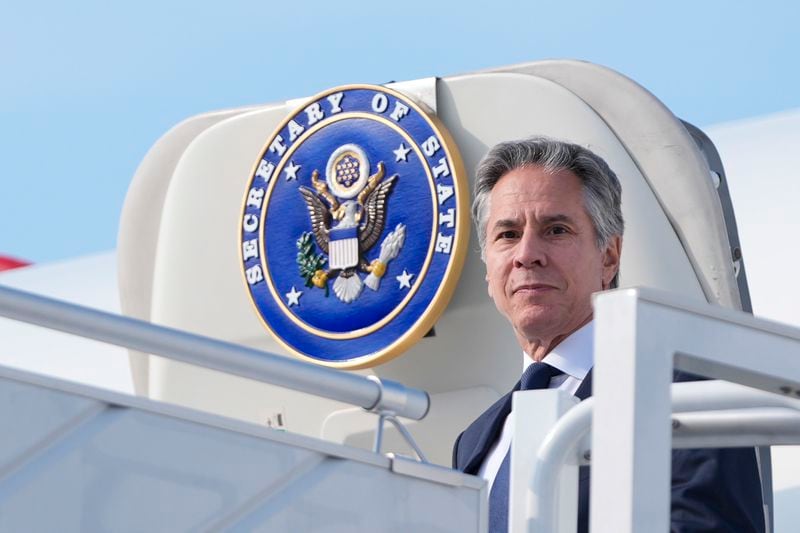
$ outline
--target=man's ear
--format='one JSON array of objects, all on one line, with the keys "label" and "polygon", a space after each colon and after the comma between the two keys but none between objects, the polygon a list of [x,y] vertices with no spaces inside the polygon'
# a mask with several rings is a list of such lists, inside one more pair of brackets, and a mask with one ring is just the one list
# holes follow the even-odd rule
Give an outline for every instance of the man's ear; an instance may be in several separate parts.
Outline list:
[{"label": "man's ear", "polygon": [[485,280],[487,285],[487,292],[490,298],[493,298],[491,288],[488,271],[487,272],[485,276]]},{"label": "man's ear", "polygon": [[604,290],[609,288],[612,281],[619,270],[622,244],[622,237],[618,235],[614,235],[609,240],[603,253],[603,270],[602,281]]}]

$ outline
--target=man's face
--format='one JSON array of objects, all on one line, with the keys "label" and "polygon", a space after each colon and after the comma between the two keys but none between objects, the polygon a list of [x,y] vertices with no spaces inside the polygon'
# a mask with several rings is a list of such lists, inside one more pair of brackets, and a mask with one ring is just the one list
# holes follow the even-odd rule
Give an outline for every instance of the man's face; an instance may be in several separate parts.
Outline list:
[{"label": "man's face", "polygon": [[595,230],[585,208],[581,180],[571,172],[563,170],[548,175],[540,166],[528,166],[513,170],[502,176],[490,193],[485,255],[486,259],[488,290],[498,309],[511,322],[521,346],[531,355],[530,347],[535,344],[550,347],[589,320],[592,314],[590,294],[608,287],[618,268],[621,242],[619,237],[613,237],[603,251],[597,247]]}]

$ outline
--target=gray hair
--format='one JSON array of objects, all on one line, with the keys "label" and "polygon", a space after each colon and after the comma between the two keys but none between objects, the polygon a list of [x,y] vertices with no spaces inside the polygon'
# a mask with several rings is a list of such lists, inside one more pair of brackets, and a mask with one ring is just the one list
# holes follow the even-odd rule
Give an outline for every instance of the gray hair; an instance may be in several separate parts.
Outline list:
[{"label": "gray hair", "polygon": [[[586,211],[593,224],[598,248],[603,249],[614,235],[623,236],[624,224],[621,208],[621,186],[616,175],[602,158],[582,146],[544,137],[535,137],[523,140],[504,142],[494,146],[478,165],[472,211],[477,230],[482,259],[485,259],[486,229],[491,191],[502,176],[515,169],[527,166],[540,166],[550,174],[564,169],[570,171],[582,181]],[[618,275],[614,277],[611,286],[616,288]]]}]

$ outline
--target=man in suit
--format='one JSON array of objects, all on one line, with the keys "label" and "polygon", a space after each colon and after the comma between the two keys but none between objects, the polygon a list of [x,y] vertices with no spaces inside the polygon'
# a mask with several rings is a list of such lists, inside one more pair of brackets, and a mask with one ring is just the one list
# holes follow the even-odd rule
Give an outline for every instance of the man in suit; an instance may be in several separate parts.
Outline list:
[{"label": "man in suit", "polygon": [[[591,293],[616,287],[624,226],[621,208],[621,187],[615,174],[601,158],[583,147],[546,138],[538,138],[497,144],[480,163],[477,174],[473,212],[483,259],[486,264],[488,291],[500,313],[508,319],[525,357],[525,371],[514,389],[488,409],[457,438],[453,454],[454,468],[482,477],[490,483],[489,528],[492,533],[506,533],[508,526],[509,451],[513,430],[508,422],[513,391],[540,388],[561,388],[582,399],[591,395],[592,339]],[[755,452],[751,447],[738,449],[673,450],[671,526],[672,532],[763,532],[764,524],[761,490]],[[580,468],[578,532],[588,532],[589,467]],[[676,381],[691,380],[695,377],[676,373]]]}]

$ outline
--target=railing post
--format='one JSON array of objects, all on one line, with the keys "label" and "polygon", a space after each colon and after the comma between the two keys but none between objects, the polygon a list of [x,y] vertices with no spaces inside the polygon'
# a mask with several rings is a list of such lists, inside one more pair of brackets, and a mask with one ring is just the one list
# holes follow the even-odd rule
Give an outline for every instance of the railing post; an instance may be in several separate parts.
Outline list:
[{"label": "railing post", "polygon": [[[527,498],[532,471],[537,463],[537,452],[559,418],[578,403],[577,398],[562,390],[532,390],[516,392],[513,397],[512,422],[514,429],[514,438],[512,442],[511,470],[509,498],[509,521],[510,533],[527,533],[528,528],[526,508]],[[578,480],[577,463],[572,463],[564,466],[558,478],[559,493],[551,495],[558,500],[559,510],[557,518],[559,526],[558,533],[575,533],[577,526],[577,486]]]},{"label": "railing post", "polygon": [[670,384],[672,380],[672,357],[659,346],[661,323],[657,320],[648,320],[645,309],[637,309],[638,295],[634,289],[606,294],[595,300],[595,366],[593,372],[593,394],[595,401],[592,425],[592,466],[590,512],[590,530],[594,533],[664,533],[668,531],[669,509],[671,429],[670,422]]}]

